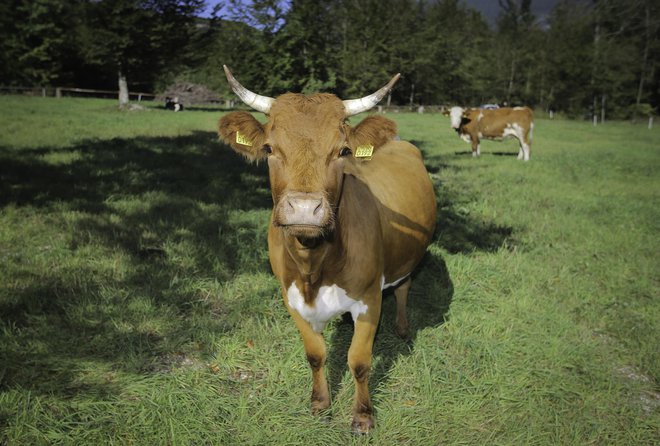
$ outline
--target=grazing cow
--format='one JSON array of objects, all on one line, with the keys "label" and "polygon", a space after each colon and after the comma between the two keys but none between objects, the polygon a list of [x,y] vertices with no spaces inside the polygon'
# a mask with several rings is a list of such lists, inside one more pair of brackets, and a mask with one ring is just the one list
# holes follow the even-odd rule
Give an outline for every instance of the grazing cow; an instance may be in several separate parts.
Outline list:
[{"label": "grazing cow", "polygon": [[444,114],[449,114],[451,121],[451,126],[464,141],[471,143],[473,156],[480,156],[480,139],[501,139],[512,136],[518,139],[520,146],[518,158],[529,161],[534,123],[532,110],[526,107],[487,109],[466,109],[459,107],[453,107]]},{"label": "grazing cow", "polygon": [[354,322],[354,333],[348,354],[348,363],[355,382],[352,429],[357,433],[368,433],[375,425],[368,386],[374,338],[379,321],[383,288],[393,287],[397,306],[396,331],[402,338],[407,336],[406,300],[411,281],[411,272],[423,256],[433,234],[436,218],[435,194],[419,150],[408,142],[396,140],[396,123],[380,116],[367,117],[354,127],[348,124],[347,117],[373,108],[398,80],[399,74],[377,92],[363,98],[343,101],[331,93],[307,95],[287,93],[275,98],[258,95],[242,87],[225,66],[225,73],[234,92],[249,106],[268,115],[267,123],[262,124],[247,112],[232,112],[219,120],[219,134],[223,141],[249,160],[267,159],[273,204],[268,233],[269,256],[272,269],[279,280],[285,305],[301,334],[312,375],[311,410],[316,414],[330,406],[330,395],[324,371],[326,348],[322,332],[327,323],[336,316],[349,312]]},{"label": "grazing cow", "polygon": [[178,100],[178,96],[173,99],[169,97],[166,97],[165,106],[166,109],[176,111],[174,112],[182,111],[183,109],[183,104],[181,104]]}]

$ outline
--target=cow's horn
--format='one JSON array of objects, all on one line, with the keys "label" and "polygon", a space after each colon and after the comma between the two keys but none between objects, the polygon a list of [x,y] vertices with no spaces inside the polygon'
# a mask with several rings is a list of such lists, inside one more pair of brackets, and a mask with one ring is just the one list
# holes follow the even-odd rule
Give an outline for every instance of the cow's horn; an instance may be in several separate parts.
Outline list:
[{"label": "cow's horn", "polygon": [[400,73],[397,73],[386,85],[374,93],[370,95],[358,99],[344,100],[343,103],[345,108],[346,116],[352,116],[368,110],[372,108],[389,92],[400,77]]},{"label": "cow's horn", "polygon": [[268,114],[275,99],[270,97],[259,95],[243,87],[234,77],[226,65],[223,65],[224,70],[228,81],[232,89],[245,104],[256,110]]}]

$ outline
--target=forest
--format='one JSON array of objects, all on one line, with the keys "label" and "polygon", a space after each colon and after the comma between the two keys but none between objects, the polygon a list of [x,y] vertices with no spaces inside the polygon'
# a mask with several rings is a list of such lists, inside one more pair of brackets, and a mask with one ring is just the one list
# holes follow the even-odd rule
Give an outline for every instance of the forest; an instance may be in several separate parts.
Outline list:
[{"label": "forest", "polygon": [[533,15],[533,0],[499,0],[500,13],[491,21],[461,0],[229,0],[214,3],[213,14],[202,14],[212,6],[201,0],[7,0],[0,5],[0,86],[66,86],[140,91],[158,93],[177,81],[206,86],[222,98],[231,97],[221,66],[226,63],[245,86],[272,97],[287,91],[305,92],[331,91],[345,98],[356,97],[380,87],[395,73],[403,74],[390,99],[392,104],[412,106],[454,104],[477,106],[486,103],[526,105],[580,119],[625,119],[656,114],[660,98],[660,39],[660,3],[652,0],[559,0],[547,18]]}]

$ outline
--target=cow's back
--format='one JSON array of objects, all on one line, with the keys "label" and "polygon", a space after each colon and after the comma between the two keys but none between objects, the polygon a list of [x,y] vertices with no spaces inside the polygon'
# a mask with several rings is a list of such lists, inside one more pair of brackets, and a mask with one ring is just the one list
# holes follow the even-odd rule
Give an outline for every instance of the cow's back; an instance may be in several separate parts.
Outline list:
[{"label": "cow's back", "polygon": [[433,235],[436,219],[436,200],[433,186],[418,149],[410,143],[402,141],[392,141],[378,149],[371,160],[361,162],[350,172],[367,184],[376,201],[379,211],[385,260],[385,281],[390,284],[410,273],[422,257]]}]

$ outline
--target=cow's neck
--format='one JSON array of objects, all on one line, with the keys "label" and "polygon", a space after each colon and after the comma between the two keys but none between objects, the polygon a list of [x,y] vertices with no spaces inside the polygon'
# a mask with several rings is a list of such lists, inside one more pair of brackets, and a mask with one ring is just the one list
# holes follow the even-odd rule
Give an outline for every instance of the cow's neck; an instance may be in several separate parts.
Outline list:
[{"label": "cow's neck", "polygon": [[304,289],[301,290],[306,302],[311,302],[315,296],[319,286],[325,260],[332,245],[329,240],[321,238],[312,240],[299,238],[287,235],[285,238],[287,251],[297,267],[298,278],[302,283]]}]

